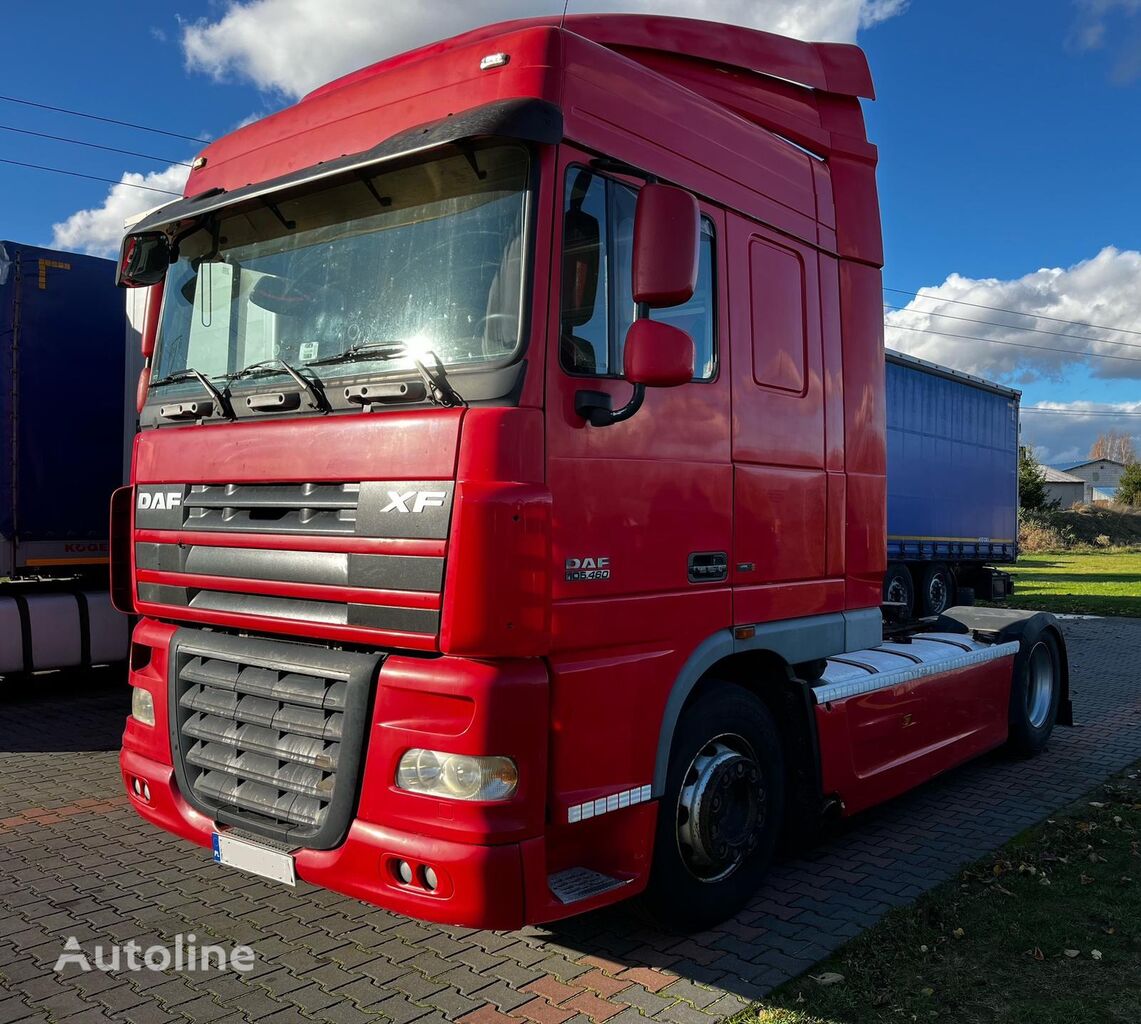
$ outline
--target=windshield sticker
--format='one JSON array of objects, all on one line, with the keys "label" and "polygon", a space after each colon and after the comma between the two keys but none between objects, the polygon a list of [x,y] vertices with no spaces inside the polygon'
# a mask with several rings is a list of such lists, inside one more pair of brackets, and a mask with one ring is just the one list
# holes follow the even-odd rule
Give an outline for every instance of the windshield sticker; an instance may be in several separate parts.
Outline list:
[{"label": "windshield sticker", "polygon": [[319,346],[318,342],[312,341],[304,342],[299,345],[299,358],[301,362],[308,362],[317,358],[318,354]]}]

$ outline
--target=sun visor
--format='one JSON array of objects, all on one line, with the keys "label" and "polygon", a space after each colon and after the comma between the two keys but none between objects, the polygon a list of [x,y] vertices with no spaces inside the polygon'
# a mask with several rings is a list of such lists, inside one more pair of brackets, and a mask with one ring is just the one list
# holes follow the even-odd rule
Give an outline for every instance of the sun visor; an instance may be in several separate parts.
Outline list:
[{"label": "sun visor", "polygon": [[169,203],[152,211],[143,219],[130,227],[132,235],[155,230],[180,221],[197,218],[219,209],[296,186],[314,182],[465,139],[498,138],[553,144],[560,142],[563,134],[563,119],[558,107],[543,100],[515,98],[492,103],[397,133],[368,150],[322,162],[273,179],[229,190],[215,189]]}]

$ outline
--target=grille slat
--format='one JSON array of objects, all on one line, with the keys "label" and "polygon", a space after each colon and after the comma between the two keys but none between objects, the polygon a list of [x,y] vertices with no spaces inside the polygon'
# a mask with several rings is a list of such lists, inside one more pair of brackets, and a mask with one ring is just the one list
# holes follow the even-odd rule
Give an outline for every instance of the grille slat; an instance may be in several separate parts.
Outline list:
[{"label": "grille slat", "polygon": [[202,741],[227,744],[239,750],[275,755],[282,759],[320,768],[327,771],[336,770],[340,744],[315,737],[291,735],[274,728],[221,718],[213,715],[198,713],[186,722],[183,728],[185,734]]},{"label": "grille slat", "polygon": [[[328,848],[341,838],[350,819],[364,737],[368,690],[380,657],[307,647],[297,644],[182,630],[176,635],[172,682],[179,782],[214,819],[248,827],[274,838],[303,841],[314,848]],[[193,638],[180,649],[179,638]]]}]

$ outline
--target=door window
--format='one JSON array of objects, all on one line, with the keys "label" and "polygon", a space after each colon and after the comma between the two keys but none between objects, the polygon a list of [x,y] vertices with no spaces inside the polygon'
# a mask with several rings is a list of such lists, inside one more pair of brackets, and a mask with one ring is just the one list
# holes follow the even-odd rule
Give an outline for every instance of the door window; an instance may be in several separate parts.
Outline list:
[{"label": "door window", "polygon": [[[569,167],[565,185],[563,283],[560,331],[560,362],[567,373],[600,377],[621,377],[625,336],[636,315],[632,292],[632,261],[633,229],[637,194],[634,189],[580,166]],[[692,298],[682,305],[650,312],[653,319],[671,324],[687,332],[695,343],[695,380],[711,380],[716,370],[714,241],[712,221],[703,216],[701,226],[698,281]]]}]

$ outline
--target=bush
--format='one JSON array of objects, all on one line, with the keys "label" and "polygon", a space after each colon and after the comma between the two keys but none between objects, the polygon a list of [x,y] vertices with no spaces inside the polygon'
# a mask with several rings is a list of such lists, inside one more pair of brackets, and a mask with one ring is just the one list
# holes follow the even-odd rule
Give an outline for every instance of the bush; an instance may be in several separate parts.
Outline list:
[{"label": "bush", "polygon": [[1029,553],[1070,548],[1079,541],[1073,526],[1067,520],[1065,514],[1053,508],[1035,510],[1020,508],[1018,513],[1019,527],[1019,550]]},{"label": "bush", "polygon": [[1141,463],[1135,462],[1128,465],[1123,472],[1117,492],[1117,501],[1121,504],[1137,507],[1141,505]]}]

